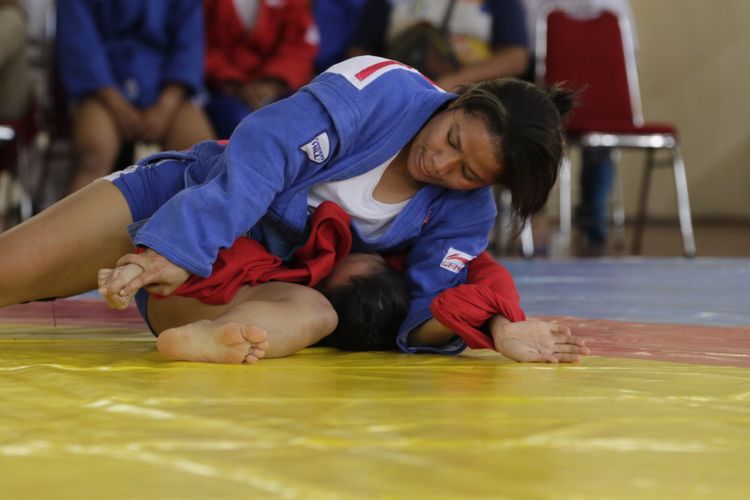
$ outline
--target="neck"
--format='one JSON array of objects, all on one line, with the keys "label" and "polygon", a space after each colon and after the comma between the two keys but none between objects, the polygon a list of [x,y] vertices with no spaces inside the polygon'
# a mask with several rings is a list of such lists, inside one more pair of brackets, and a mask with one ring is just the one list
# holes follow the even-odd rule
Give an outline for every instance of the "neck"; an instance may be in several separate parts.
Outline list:
[{"label": "neck", "polygon": [[376,200],[385,203],[396,203],[410,199],[424,184],[415,180],[409,173],[406,167],[408,155],[411,144],[407,144],[399,153],[393,161],[389,164],[374,191],[373,196]]}]

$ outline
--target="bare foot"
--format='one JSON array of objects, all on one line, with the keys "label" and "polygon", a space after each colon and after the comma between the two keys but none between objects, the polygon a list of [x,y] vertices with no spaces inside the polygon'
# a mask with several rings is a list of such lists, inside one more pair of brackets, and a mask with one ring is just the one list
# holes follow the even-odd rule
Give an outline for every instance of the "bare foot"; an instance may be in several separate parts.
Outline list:
[{"label": "bare foot", "polygon": [[178,360],[234,364],[251,364],[257,362],[259,358],[263,357],[268,348],[267,333],[264,329],[255,326],[236,323],[218,323],[206,320],[202,320],[187,325],[166,330],[159,335],[157,341],[157,347],[160,353],[169,359]]}]

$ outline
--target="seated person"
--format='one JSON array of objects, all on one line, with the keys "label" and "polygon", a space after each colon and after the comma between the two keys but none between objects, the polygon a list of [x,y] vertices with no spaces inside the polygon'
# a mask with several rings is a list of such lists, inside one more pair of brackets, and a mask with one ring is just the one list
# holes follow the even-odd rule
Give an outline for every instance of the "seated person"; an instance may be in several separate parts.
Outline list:
[{"label": "seated person", "polygon": [[315,62],[314,68],[317,75],[329,67],[347,58],[351,41],[356,31],[361,10],[366,0],[314,0],[313,5],[313,11],[320,37],[319,50]]},{"label": "seated person", "polygon": [[10,121],[17,120],[23,117],[29,102],[28,68],[26,52],[26,44],[25,15],[18,1],[11,0],[0,2],[0,97],[0,121]]},{"label": "seated person", "polygon": [[206,109],[216,132],[222,138],[229,137],[236,126],[247,114],[295,91],[311,79],[313,72],[313,64],[318,44],[318,37],[308,0],[269,1],[205,0],[206,53],[205,64],[205,80],[209,90],[209,98]]},{"label": "seated person", "polygon": [[74,192],[92,181],[113,171],[120,150],[124,143],[140,142],[157,144],[163,149],[185,149],[198,142],[213,138],[214,134],[200,106],[193,100],[202,90],[203,30],[201,0],[175,0],[154,2],[146,0],[60,0],[57,4],[57,46],[59,75],[73,112],[72,144],[74,161],[68,192]]},{"label": "seated person", "polygon": [[[519,77],[525,73],[529,62],[528,40],[523,7],[520,0],[433,0],[429,2],[417,0],[367,0],[363,6],[358,27],[353,39],[350,54],[355,55],[369,53],[398,59],[417,68],[446,90],[454,90],[458,86],[507,76]],[[424,24],[436,28],[425,33]]]}]

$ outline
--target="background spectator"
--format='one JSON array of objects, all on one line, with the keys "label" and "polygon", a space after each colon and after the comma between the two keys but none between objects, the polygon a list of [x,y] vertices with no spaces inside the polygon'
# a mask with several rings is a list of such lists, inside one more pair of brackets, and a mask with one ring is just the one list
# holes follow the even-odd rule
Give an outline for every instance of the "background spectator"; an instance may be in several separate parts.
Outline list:
[{"label": "background spectator", "polygon": [[27,72],[25,15],[18,1],[10,0],[0,0],[0,120],[7,121],[21,118],[27,109],[29,99]]},{"label": "background spectator", "polygon": [[366,0],[314,0],[313,5],[313,12],[320,35],[320,45],[318,55],[315,61],[315,70],[318,74],[331,66],[347,58],[350,45],[358,26],[360,14]]},{"label": "background spectator", "polygon": [[210,126],[201,109],[190,99],[201,91],[203,51],[203,25],[200,0],[166,0],[155,2],[147,0],[59,0],[57,11],[57,43],[60,77],[73,109],[73,131],[74,173],[68,191],[75,191],[95,179],[112,171],[123,142],[140,141],[157,144],[164,149],[183,149],[213,136]]},{"label": "background spectator", "polygon": [[220,137],[228,137],[239,122],[250,112],[291,93],[309,81],[313,73],[313,64],[318,45],[318,35],[308,0],[205,0],[206,44],[206,56],[205,73],[210,95],[207,110],[216,131]]},{"label": "background spectator", "polygon": [[528,63],[528,41],[524,11],[519,0],[436,0],[428,2],[417,0],[366,0],[353,43],[352,54],[370,53],[377,55],[387,55],[391,45],[396,38],[407,30],[424,22],[440,27],[448,10],[452,6],[445,33],[458,63],[457,67],[449,72],[433,76],[441,87],[451,90],[460,85],[506,76],[519,76],[525,73]]}]

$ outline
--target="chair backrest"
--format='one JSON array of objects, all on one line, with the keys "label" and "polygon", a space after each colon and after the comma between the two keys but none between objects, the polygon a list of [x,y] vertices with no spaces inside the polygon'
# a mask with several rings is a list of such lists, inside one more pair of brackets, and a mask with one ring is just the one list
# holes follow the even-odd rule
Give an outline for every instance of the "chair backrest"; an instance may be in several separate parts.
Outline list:
[{"label": "chair backrest", "polygon": [[546,85],[564,81],[568,88],[582,89],[579,99],[579,104],[572,114],[568,122],[569,129],[587,129],[590,123],[615,122],[637,125],[643,125],[633,34],[627,19],[607,10],[603,10],[583,17],[570,14],[559,7],[553,6],[541,12],[537,24],[536,55],[537,66],[536,70],[537,78]]}]

